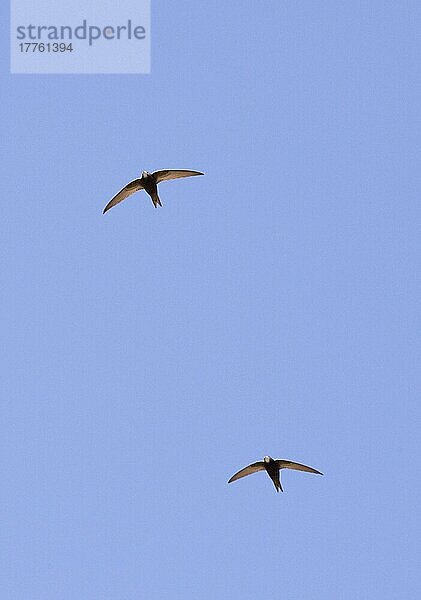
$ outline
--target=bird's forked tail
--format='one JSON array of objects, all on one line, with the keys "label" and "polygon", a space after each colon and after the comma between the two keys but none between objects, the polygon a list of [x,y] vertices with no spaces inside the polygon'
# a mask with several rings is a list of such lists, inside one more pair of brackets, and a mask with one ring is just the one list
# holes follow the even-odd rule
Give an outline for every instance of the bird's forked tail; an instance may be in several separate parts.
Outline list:
[{"label": "bird's forked tail", "polygon": [[155,209],[158,205],[162,207],[162,205],[159,196],[157,192],[153,192],[155,193],[151,194],[152,201],[155,207]]},{"label": "bird's forked tail", "polygon": [[279,477],[278,479],[273,479],[273,482],[277,492],[281,491],[282,493],[283,491],[283,490],[282,486],[280,482],[280,481]]}]

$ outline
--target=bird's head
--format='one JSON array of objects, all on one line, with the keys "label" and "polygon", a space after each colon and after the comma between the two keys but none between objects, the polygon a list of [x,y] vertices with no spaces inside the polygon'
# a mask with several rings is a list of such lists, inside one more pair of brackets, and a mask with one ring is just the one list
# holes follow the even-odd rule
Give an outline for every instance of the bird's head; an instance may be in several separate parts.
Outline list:
[{"label": "bird's head", "polygon": [[263,462],[266,463],[266,464],[271,462],[271,460],[273,460],[270,456],[266,456],[263,458]]},{"label": "bird's head", "polygon": [[147,171],[143,171],[142,173],[142,177],[145,178],[146,178],[151,174]]}]

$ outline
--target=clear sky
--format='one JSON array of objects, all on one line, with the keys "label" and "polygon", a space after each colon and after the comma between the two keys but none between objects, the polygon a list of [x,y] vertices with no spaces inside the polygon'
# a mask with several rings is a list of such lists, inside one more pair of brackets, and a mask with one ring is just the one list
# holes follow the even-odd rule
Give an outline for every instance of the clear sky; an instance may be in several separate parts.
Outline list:
[{"label": "clear sky", "polygon": [[[211,2],[154,0],[151,76],[8,76],[8,34],[3,27],[1,81],[2,162],[1,425],[1,597],[8,600],[238,599],[333,600],[419,598],[419,434],[420,419],[419,304],[420,210],[420,2],[323,1]],[[204,170],[207,176],[161,184],[162,209],[156,209],[142,192],[103,216],[101,211],[111,196],[142,169],[181,168]],[[228,485],[227,480],[236,470],[266,455],[304,462],[324,472],[324,477],[283,470],[284,494],[278,494],[264,472]]]}]

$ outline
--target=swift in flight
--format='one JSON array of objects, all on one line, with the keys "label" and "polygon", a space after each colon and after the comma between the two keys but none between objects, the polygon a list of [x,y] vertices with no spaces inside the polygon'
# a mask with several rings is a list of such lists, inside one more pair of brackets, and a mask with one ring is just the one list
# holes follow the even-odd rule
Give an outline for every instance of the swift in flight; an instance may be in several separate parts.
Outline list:
[{"label": "swift in flight", "polygon": [[273,482],[277,492],[281,491],[284,492],[280,481],[280,470],[286,468],[322,475],[322,473],[311,467],[298,463],[286,460],[279,459],[275,460],[269,456],[265,456],[262,461],[255,462],[242,469],[236,473],[229,479],[228,483],[230,483],[258,471],[265,470]]},{"label": "swift in flight", "polygon": [[205,174],[199,171],[185,170],[159,170],[152,173],[145,171],[142,172],[142,177],[134,180],[130,182],[124,187],[111,199],[103,210],[103,214],[116,205],[121,202],[130,195],[140,190],[144,189],[150,196],[155,207],[162,206],[158,193],[157,187],[160,182],[168,180],[200,175]]}]

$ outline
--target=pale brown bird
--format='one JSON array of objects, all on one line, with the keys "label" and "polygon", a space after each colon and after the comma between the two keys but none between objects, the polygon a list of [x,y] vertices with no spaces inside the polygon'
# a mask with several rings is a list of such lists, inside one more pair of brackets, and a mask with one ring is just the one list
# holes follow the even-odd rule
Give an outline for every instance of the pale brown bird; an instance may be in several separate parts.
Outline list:
[{"label": "pale brown bird", "polygon": [[186,170],[159,170],[152,173],[145,171],[142,172],[142,177],[134,180],[129,183],[116,194],[109,202],[103,210],[103,215],[111,208],[122,201],[130,195],[140,190],[144,189],[150,196],[155,207],[162,206],[158,193],[157,187],[158,183],[168,180],[193,176],[199,175],[203,175],[204,173],[198,171]]},{"label": "pale brown bird", "polygon": [[275,460],[269,456],[265,456],[262,461],[255,462],[240,470],[231,477],[228,482],[229,483],[258,471],[265,470],[273,482],[277,492],[284,491],[280,482],[280,469],[286,468],[308,472],[322,475],[324,474],[312,468],[302,464],[286,460],[279,459]]}]

